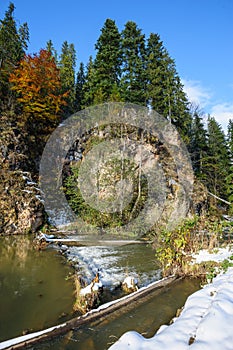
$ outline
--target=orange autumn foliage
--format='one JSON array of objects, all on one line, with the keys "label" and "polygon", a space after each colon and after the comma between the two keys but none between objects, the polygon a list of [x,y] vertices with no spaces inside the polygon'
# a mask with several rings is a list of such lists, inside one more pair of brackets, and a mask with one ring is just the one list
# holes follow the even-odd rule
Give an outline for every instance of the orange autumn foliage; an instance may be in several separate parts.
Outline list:
[{"label": "orange autumn foliage", "polygon": [[38,54],[30,55],[26,55],[19,65],[10,76],[9,80],[12,84],[11,89],[17,92],[17,100],[22,104],[23,111],[26,116],[30,115],[34,118],[45,121],[45,120],[55,122],[59,119],[59,114],[61,110],[62,106],[66,104],[65,99],[67,97],[67,93],[61,93],[61,86],[59,69],[57,67],[55,61],[50,52],[42,49]]}]

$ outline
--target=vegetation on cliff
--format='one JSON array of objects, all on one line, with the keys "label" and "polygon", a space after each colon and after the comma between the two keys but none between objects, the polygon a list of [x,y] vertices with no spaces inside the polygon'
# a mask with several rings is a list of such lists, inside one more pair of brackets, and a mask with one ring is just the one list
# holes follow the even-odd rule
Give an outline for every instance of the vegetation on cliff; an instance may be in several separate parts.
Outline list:
[{"label": "vegetation on cliff", "polygon": [[[207,128],[204,127],[203,116],[198,108],[191,105],[186,96],[173,58],[171,58],[159,35],[152,32],[147,39],[135,22],[128,21],[121,33],[113,19],[106,19],[95,47],[97,55],[86,64],[82,63],[76,73],[76,52],[73,43],[64,42],[59,56],[50,39],[45,48],[31,56],[27,51],[29,32],[26,22],[19,26],[14,16],[15,5],[11,2],[0,25],[0,157],[1,171],[0,202],[2,218],[0,225],[1,234],[34,231],[40,228],[45,222],[45,214],[37,185],[40,160],[43,149],[49,136],[59,123],[76,111],[95,104],[112,101],[130,102],[142,105],[158,112],[176,127],[188,148],[197,182],[216,196],[232,202],[233,191],[232,180],[232,121],[229,122],[227,137],[221,127],[212,116],[208,117]],[[134,174],[136,180],[134,205],[121,214],[101,216],[93,209],[84,204],[80,194],[73,185],[79,170],[79,164],[88,148],[105,139],[100,135],[105,130],[98,130],[99,135],[91,135],[85,142],[77,141],[82,148],[73,150],[80,155],[72,160],[66,159],[66,168],[63,173],[65,192],[72,206],[88,221],[100,227],[107,225],[120,225],[137,214],[142,206],[147,195],[143,176],[139,176],[140,169],[135,169]],[[209,201],[196,198],[198,194],[194,192],[194,210],[200,214],[209,205]],[[160,145],[153,140],[148,140],[148,147],[154,147],[155,154]],[[218,200],[214,196],[210,205],[218,210]],[[169,169],[169,155],[163,154],[164,163]],[[125,165],[124,170],[132,168],[132,164]]]}]

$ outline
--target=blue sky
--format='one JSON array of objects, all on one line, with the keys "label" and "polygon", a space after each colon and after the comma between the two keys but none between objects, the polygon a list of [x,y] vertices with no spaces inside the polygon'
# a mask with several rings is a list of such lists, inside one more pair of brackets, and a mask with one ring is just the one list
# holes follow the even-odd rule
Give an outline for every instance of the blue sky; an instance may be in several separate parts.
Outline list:
[{"label": "blue sky", "polygon": [[[151,32],[158,33],[170,55],[175,60],[178,73],[184,83],[184,87],[190,99],[199,105],[205,113],[209,113],[217,119],[225,130],[229,118],[233,118],[233,0],[119,0],[115,1],[105,0],[96,1],[92,0],[42,0],[38,1],[28,0],[12,0],[16,7],[15,16],[19,23],[28,22],[30,35],[29,53],[34,53],[45,47],[47,41],[51,39],[54,43],[55,48],[59,51],[63,42],[66,40],[70,43],[74,43],[77,53],[77,65],[82,61],[86,64],[90,55],[95,55],[94,46],[100,34],[101,29],[106,19],[110,18],[115,20],[119,30],[123,29],[125,23],[129,20],[135,21],[147,37]],[[9,4],[9,0],[1,0],[0,11],[0,16],[2,19]]]}]

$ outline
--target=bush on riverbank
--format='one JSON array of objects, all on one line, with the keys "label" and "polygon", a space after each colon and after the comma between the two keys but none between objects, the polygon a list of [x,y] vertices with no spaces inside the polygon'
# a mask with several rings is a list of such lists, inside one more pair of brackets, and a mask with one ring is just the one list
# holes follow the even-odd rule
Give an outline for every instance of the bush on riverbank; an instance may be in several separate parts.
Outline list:
[{"label": "bush on riverbank", "polygon": [[194,216],[193,218],[187,219],[175,229],[170,231],[166,230],[162,230],[157,236],[155,243],[155,254],[157,259],[160,263],[162,270],[163,276],[167,276],[171,274],[184,275],[201,276],[211,274],[212,269],[216,266],[207,266],[207,264],[190,264],[193,254],[197,253],[200,249],[206,249],[210,251],[217,249],[222,245],[231,242],[231,235],[233,232],[233,228],[230,223],[226,223],[218,218],[214,217],[198,217]]}]

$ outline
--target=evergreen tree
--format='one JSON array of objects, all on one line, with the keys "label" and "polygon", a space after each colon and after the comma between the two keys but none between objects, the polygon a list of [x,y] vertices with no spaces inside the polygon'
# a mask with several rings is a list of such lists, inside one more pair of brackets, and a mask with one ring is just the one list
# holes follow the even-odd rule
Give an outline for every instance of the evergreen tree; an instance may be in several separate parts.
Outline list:
[{"label": "evergreen tree", "polygon": [[86,69],[86,80],[83,86],[83,106],[80,107],[85,108],[92,105],[93,105],[94,101],[95,88],[94,83],[94,69],[93,60],[92,56],[90,56]]},{"label": "evergreen tree", "polygon": [[55,60],[56,64],[58,60],[57,57],[57,52],[54,47],[52,40],[48,40],[50,41],[47,41],[46,46],[46,51],[48,51]]},{"label": "evergreen tree", "polygon": [[207,132],[204,127],[203,121],[199,111],[196,108],[196,110],[193,117],[191,129],[190,142],[189,149],[191,157],[193,167],[195,174],[198,178],[205,179],[205,166],[207,158]]},{"label": "evergreen tree", "polygon": [[145,37],[137,26],[136,22],[128,21],[125,26],[124,30],[122,32],[122,56],[123,60],[122,71],[121,86],[123,93],[123,99],[127,102],[135,103],[139,104],[146,105],[146,98],[147,100],[146,91],[146,79],[145,66],[146,62],[145,60],[146,56],[145,43]]},{"label": "evergreen tree", "polygon": [[75,74],[76,58],[76,54],[75,49],[73,44],[69,44],[66,40],[62,46],[62,47],[59,64],[60,69],[60,73],[62,88],[62,93],[68,92],[69,94],[67,98],[67,105],[64,110],[65,116],[67,116],[72,113],[74,112],[75,108],[74,106],[75,102]]},{"label": "evergreen tree", "polygon": [[191,116],[188,107],[188,101],[183,90],[183,86],[182,85],[176,69],[174,60],[170,57],[161,40],[158,34],[153,34],[152,32],[147,42],[146,53],[147,51],[147,67],[146,71],[147,79],[147,103],[155,110],[173,123],[187,143],[189,142],[188,137],[191,126]]},{"label": "evergreen tree", "polygon": [[25,23],[17,29],[16,22],[14,18],[14,13],[15,7],[13,3],[10,3],[7,11],[6,11],[4,19],[0,21],[0,99],[1,103],[0,105],[0,109],[9,109],[13,107],[13,98],[12,93],[10,90],[10,86],[8,81],[10,73],[12,72],[19,62],[23,57],[28,43],[29,37],[29,33],[27,24]]},{"label": "evergreen tree", "polygon": [[107,19],[104,24],[103,28],[101,30],[101,34],[96,43],[95,48],[97,51],[96,57],[94,63],[94,76],[93,74],[95,88],[94,99],[102,99],[101,103],[110,99],[114,89],[119,86],[119,82],[121,71],[121,67],[122,57],[120,45],[121,38],[117,27],[114,20]]},{"label": "evergreen tree", "polygon": [[233,120],[231,119],[230,118],[228,125],[228,132],[227,136],[229,152],[230,156],[230,165],[229,172],[226,178],[227,192],[228,197],[228,201],[232,203],[231,207],[230,208],[230,214],[233,214]]},{"label": "evergreen tree", "polygon": [[231,161],[233,164],[233,120],[231,119],[230,118],[228,125],[228,131],[227,136],[229,151],[230,153]]},{"label": "evergreen tree", "polygon": [[207,154],[208,156],[206,164],[206,182],[207,186],[211,192],[218,196],[222,198],[227,198],[227,194],[226,177],[229,175],[230,161],[227,144],[226,140],[225,135],[221,127],[214,118],[209,116],[207,124],[208,138],[208,152]]},{"label": "evergreen tree", "polygon": [[86,79],[85,71],[84,69],[84,65],[81,61],[79,69],[77,73],[76,83],[75,96],[75,107],[76,111],[78,111],[82,109],[84,104],[84,86]]}]

